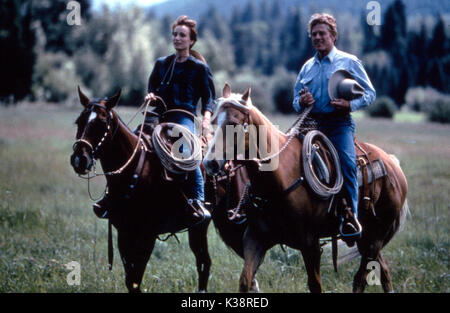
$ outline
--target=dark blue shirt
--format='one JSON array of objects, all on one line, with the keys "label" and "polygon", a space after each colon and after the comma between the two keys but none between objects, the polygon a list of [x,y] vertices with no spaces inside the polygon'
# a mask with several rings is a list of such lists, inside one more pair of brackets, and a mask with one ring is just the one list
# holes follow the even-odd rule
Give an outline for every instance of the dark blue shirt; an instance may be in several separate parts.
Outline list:
[{"label": "dark blue shirt", "polygon": [[195,114],[198,101],[201,97],[202,107],[202,115],[206,111],[214,112],[215,104],[214,105],[215,91],[212,75],[208,66],[204,63],[191,56],[184,62],[180,63],[176,61],[174,65],[175,54],[170,56],[162,57],[157,60],[149,78],[148,91],[163,98],[169,109],[183,109]]}]

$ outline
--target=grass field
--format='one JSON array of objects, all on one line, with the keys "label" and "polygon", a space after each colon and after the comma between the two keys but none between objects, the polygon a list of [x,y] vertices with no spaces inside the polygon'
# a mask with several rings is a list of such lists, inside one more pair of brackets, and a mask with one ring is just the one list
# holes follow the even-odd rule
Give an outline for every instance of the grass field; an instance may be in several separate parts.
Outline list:
[{"label": "grass field", "polygon": [[[88,196],[86,182],[75,175],[69,163],[69,158],[75,134],[74,121],[79,113],[78,109],[66,109],[44,106],[22,106],[18,107],[0,107],[0,292],[126,292],[123,268],[116,248],[114,264],[112,272],[107,270],[107,222],[96,218],[91,209],[92,202]],[[369,119],[360,114],[356,118],[358,139],[376,144],[400,159],[409,184],[408,199],[411,213],[404,228],[383,251],[390,266],[395,292],[450,292],[449,250],[450,158],[450,126],[428,123],[418,116],[402,116],[394,121],[379,119]],[[165,242],[157,242],[143,281],[142,290],[148,292],[195,292],[197,277],[194,258],[188,246],[186,233],[179,235],[180,244],[172,238]],[[284,252],[278,246],[269,251],[257,275],[262,292],[308,292],[306,274],[300,252],[288,249]],[[236,292],[243,261],[223,244],[213,226],[209,228],[210,255],[213,261],[209,283],[209,292]],[[351,292],[353,278],[358,266],[357,259],[341,266],[338,273],[333,272],[329,251],[324,251],[322,259],[322,277],[324,292]],[[69,286],[65,280],[69,272],[63,265],[75,260],[81,264],[81,285]],[[273,116],[273,121],[285,129],[294,121],[295,117]],[[93,196],[100,196],[104,187],[104,178],[97,178],[92,187]],[[119,111],[124,120],[128,120],[135,111],[123,109]],[[368,286],[367,292],[382,292],[381,286]]]}]

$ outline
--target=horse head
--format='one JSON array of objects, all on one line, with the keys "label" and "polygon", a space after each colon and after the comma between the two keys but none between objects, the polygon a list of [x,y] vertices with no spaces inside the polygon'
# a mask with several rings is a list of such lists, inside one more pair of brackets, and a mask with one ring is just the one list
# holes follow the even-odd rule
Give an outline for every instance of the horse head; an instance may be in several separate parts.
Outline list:
[{"label": "horse head", "polygon": [[212,124],[217,127],[207,153],[204,159],[204,166],[208,175],[217,175],[228,160],[244,160],[248,147],[248,126],[250,119],[250,113],[253,106],[250,97],[250,88],[243,94],[232,93],[229,85],[225,84],[222,97],[218,99],[218,107],[215,116],[212,120]]},{"label": "horse head", "polygon": [[83,106],[83,110],[75,122],[77,129],[76,140],[73,146],[73,153],[71,156],[71,164],[77,174],[86,174],[91,170],[94,160],[98,158],[102,152],[102,145],[113,137],[113,129],[114,115],[112,109],[117,103],[120,97],[120,91],[110,98],[95,99],[91,100],[81,91],[79,86],[78,91],[81,105]]}]

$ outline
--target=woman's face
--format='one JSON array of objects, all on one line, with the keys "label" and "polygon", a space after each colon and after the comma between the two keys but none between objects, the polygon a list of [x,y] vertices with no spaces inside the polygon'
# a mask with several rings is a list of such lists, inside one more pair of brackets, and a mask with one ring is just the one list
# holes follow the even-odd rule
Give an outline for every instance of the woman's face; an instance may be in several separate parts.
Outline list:
[{"label": "woman's face", "polygon": [[189,50],[190,46],[194,43],[193,42],[190,37],[190,30],[187,26],[183,25],[179,25],[174,28],[172,35],[172,39],[174,47],[177,50]]}]

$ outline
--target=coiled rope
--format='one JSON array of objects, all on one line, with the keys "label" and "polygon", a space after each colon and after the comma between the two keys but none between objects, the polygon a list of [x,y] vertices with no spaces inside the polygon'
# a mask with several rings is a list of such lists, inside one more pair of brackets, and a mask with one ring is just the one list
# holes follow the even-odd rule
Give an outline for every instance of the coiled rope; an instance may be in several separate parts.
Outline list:
[{"label": "coiled rope", "polygon": [[[334,146],[328,138],[321,132],[317,130],[312,130],[307,133],[304,138],[302,151],[303,157],[303,166],[306,180],[313,191],[319,196],[324,199],[327,199],[333,195],[337,194],[341,190],[343,182],[343,177],[339,160],[339,157]],[[314,172],[312,163],[315,155],[312,148],[314,140],[319,139],[329,148],[333,160],[336,173],[336,179],[334,185],[330,187],[326,186],[319,180]]]},{"label": "coiled rope", "polygon": [[[200,139],[191,132],[190,130],[183,126],[175,123],[162,123],[157,125],[154,130],[152,135],[152,139],[155,151],[161,161],[162,165],[169,171],[176,174],[182,174],[194,170],[199,167],[202,160],[202,152]],[[167,144],[162,135],[163,130],[170,134],[170,136],[174,137],[181,135],[179,139],[172,145]],[[183,154],[176,150],[183,144]],[[186,156],[186,151],[190,151],[191,153],[187,158]]]}]

